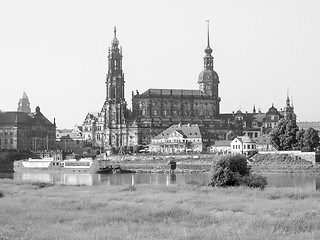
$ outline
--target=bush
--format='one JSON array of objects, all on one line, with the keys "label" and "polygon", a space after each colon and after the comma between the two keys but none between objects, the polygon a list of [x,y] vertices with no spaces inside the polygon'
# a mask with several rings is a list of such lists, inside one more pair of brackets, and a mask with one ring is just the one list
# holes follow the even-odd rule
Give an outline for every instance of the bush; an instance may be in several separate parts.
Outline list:
[{"label": "bush", "polygon": [[241,185],[250,187],[263,189],[267,184],[266,178],[259,175],[253,174],[250,173],[250,168],[247,164],[247,160],[244,156],[240,155],[230,155],[221,159],[216,163],[214,167],[209,185],[218,187],[237,186]]},{"label": "bush", "polygon": [[267,184],[267,182],[266,177],[260,176],[262,175],[255,174],[251,174],[247,176],[243,176],[240,180],[239,178],[240,185],[247,186],[251,188],[258,188],[262,190],[264,189]]},{"label": "bush", "polygon": [[4,192],[3,194],[2,190],[0,190],[0,198],[4,197]]}]

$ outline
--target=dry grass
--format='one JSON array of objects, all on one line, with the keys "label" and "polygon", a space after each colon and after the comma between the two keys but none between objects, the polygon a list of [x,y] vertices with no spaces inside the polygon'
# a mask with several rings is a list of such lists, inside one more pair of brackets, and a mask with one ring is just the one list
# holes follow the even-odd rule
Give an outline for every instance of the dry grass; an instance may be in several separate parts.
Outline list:
[{"label": "dry grass", "polygon": [[196,185],[159,187],[141,185],[137,186],[70,186],[17,183],[9,180],[0,180],[0,188],[4,195],[0,200],[0,239],[304,239],[320,239],[320,192],[297,189],[268,189],[261,191],[256,189],[238,188],[232,188],[222,189]]}]

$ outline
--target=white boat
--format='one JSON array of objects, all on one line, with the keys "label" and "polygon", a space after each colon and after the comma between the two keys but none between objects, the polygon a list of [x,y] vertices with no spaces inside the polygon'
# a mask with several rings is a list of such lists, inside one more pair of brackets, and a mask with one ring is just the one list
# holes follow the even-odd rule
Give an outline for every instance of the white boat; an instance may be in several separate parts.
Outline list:
[{"label": "white boat", "polygon": [[108,170],[112,171],[112,167],[109,160],[103,159],[97,158],[99,159],[87,158],[74,159],[62,160],[56,160],[52,158],[45,158],[41,159],[30,159],[15,161],[14,164],[14,172],[37,171],[50,171],[59,172],[84,173],[108,172]]}]

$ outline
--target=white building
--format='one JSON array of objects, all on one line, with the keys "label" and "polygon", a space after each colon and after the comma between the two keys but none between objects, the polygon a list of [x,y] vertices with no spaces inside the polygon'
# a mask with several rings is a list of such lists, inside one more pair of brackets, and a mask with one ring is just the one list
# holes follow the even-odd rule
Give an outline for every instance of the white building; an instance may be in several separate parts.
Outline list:
[{"label": "white building", "polygon": [[238,137],[237,137],[232,141],[230,145],[231,147],[231,153],[234,154],[244,154],[249,155],[253,153],[257,152],[256,146],[256,142],[251,138],[247,136],[240,136]]}]

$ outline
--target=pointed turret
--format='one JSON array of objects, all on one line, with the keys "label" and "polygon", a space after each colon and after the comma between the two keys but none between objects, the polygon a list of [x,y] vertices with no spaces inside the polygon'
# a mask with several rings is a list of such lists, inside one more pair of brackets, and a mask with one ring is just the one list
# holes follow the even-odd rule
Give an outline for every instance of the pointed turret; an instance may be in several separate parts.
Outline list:
[{"label": "pointed turret", "polygon": [[287,120],[291,120],[296,121],[296,114],[294,112],[293,102],[291,105],[290,100],[289,93],[289,89],[287,89],[286,107],[285,105],[284,109],[284,113],[283,111],[284,117]]},{"label": "pointed turret", "polygon": [[22,112],[31,113],[30,103],[27,95],[24,90],[22,98],[21,98],[18,103],[18,107],[17,111],[19,112]]}]

